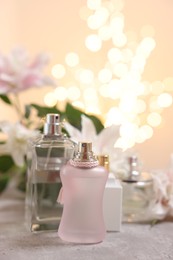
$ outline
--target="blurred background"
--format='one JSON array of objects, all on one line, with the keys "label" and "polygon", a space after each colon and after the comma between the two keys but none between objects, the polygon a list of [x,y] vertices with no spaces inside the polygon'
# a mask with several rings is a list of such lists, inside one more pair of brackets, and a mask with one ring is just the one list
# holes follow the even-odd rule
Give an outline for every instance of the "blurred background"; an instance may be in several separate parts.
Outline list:
[{"label": "blurred background", "polygon": [[[33,103],[50,106],[56,103],[61,110],[67,101],[89,113],[96,114],[106,126],[113,123],[121,125],[121,139],[119,144],[124,144],[124,149],[134,147],[139,153],[147,168],[165,168],[169,164],[170,156],[173,151],[173,106],[172,102],[173,88],[173,41],[172,32],[173,18],[172,14],[173,4],[172,0],[124,0],[103,1],[102,10],[100,10],[101,1],[77,0],[73,1],[63,0],[0,0],[0,53],[7,54],[16,47],[23,47],[33,56],[40,52],[47,52],[51,57],[47,73],[56,79],[57,85],[56,90],[49,86],[39,89],[34,88],[21,93],[20,97],[22,104]],[[133,59],[133,65],[141,68],[139,72],[138,84],[143,90],[138,95],[133,81],[130,83],[126,77],[129,71],[129,65]],[[17,121],[15,112],[0,100],[0,120],[6,120]],[[123,86],[124,92],[119,93],[114,90],[119,87],[114,80],[121,80],[126,78],[126,81]],[[94,38],[98,46],[94,49],[88,36],[93,34],[99,36],[102,41],[97,42],[98,38]],[[122,102],[128,103],[126,93],[132,93],[133,104],[125,107]],[[141,48],[146,55],[141,59]],[[121,37],[116,38],[119,33],[123,40],[119,42]],[[146,130],[144,138],[141,133]],[[128,86],[127,81],[131,87],[130,92]],[[110,30],[110,26],[113,31],[112,36]],[[132,107],[137,102],[138,106]],[[90,17],[95,13],[96,17]],[[124,59],[118,58],[123,55]],[[134,137],[134,130],[137,136]],[[113,54],[115,59],[112,61]],[[117,62],[115,67],[116,58]]]}]

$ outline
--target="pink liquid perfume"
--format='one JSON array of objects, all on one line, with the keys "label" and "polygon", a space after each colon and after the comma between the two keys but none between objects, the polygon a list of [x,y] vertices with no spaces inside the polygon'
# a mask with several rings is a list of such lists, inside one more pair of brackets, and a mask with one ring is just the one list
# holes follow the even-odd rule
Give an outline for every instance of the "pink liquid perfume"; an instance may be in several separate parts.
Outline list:
[{"label": "pink liquid perfume", "polygon": [[64,205],[63,212],[58,231],[58,234],[61,239],[68,242],[81,243],[97,243],[101,242],[104,238],[106,233],[103,215],[103,197],[105,186],[108,176],[108,172],[103,166],[99,166],[99,162],[93,154],[92,149],[92,143],[80,142],[78,146],[78,151],[73,159],[70,160],[67,165],[66,165],[61,168],[60,175],[62,181],[63,189],[62,198]]}]

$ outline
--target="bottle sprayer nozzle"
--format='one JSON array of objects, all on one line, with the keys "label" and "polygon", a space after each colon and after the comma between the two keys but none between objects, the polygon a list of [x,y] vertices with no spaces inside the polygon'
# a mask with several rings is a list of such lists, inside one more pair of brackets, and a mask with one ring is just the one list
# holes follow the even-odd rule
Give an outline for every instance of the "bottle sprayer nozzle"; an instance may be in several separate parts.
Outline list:
[{"label": "bottle sprayer nozzle", "polygon": [[60,115],[58,114],[50,114],[52,113],[46,115],[46,123],[51,124],[55,124],[60,123]]},{"label": "bottle sprayer nozzle", "polygon": [[44,126],[44,135],[59,135],[63,134],[61,132],[61,127],[60,116],[59,114],[55,114],[51,113],[46,115],[46,118]]}]

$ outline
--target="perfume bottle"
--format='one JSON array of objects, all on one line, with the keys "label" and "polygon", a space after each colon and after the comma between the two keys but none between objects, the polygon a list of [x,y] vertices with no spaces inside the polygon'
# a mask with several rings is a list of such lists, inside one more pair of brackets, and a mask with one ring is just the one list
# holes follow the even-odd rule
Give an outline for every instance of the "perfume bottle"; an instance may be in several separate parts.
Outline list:
[{"label": "perfume bottle", "polygon": [[62,214],[63,207],[57,202],[57,197],[62,186],[60,178],[60,169],[69,159],[73,157],[75,147],[75,143],[68,138],[61,131],[60,114],[47,114],[46,119],[44,126],[44,134],[39,136],[30,142],[30,147],[28,153],[28,174],[26,200],[26,209],[27,221],[29,225],[30,230],[34,232],[37,231],[53,230],[57,231]]},{"label": "perfume bottle", "polygon": [[128,170],[126,175],[123,180],[122,178],[123,196],[123,221],[126,222],[147,222],[151,220],[151,213],[150,215],[151,209],[151,204],[153,196],[154,196],[153,183],[151,175],[147,172],[144,172],[139,169],[139,164],[137,156],[131,156],[127,158],[128,164]]},{"label": "perfume bottle", "polygon": [[121,231],[122,215],[122,187],[120,182],[121,181],[116,178],[114,174],[110,172],[109,165],[109,156],[107,155],[99,155],[97,157],[100,165],[104,166],[107,169],[109,173],[104,192],[103,201],[103,210],[104,220],[107,232],[108,231],[114,231],[118,232]]},{"label": "perfume bottle", "polygon": [[62,195],[64,204],[63,213],[59,227],[58,232],[59,237],[63,240],[68,242],[81,243],[87,244],[90,243],[99,243],[104,239],[106,230],[104,224],[102,202],[103,204],[103,195],[108,175],[108,171],[102,166],[99,166],[99,162],[93,154],[92,149],[92,143],[80,142],[78,145],[78,151],[73,159],[70,160],[67,165],[63,166],[60,173],[61,178],[63,186],[63,193]]}]

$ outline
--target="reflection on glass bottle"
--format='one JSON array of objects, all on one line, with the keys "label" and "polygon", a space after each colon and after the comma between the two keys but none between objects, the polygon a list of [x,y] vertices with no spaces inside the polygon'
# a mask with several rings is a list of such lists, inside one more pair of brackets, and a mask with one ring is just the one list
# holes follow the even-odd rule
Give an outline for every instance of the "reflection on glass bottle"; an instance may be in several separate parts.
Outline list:
[{"label": "reflection on glass bottle", "polygon": [[154,191],[153,190],[153,184],[152,179],[149,173],[140,171],[139,168],[138,162],[138,158],[135,156],[130,156],[132,157],[128,157],[128,163],[129,167],[127,176],[122,179],[123,193],[123,221],[128,222],[144,222],[149,221],[151,217],[150,214],[150,204],[152,200]]},{"label": "reflection on glass bottle", "polygon": [[60,220],[62,215],[62,206],[57,202],[57,198],[62,185],[60,178],[60,169],[69,159],[73,157],[74,152],[75,144],[63,134],[62,135],[61,128],[60,118],[59,114],[48,114],[46,117],[46,122],[44,126],[44,134],[34,140],[31,140],[29,149],[28,154],[28,179],[27,184],[26,207],[27,223],[29,220],[29,224],[31,231],[50,230],[57,230],[59,225]]}]

